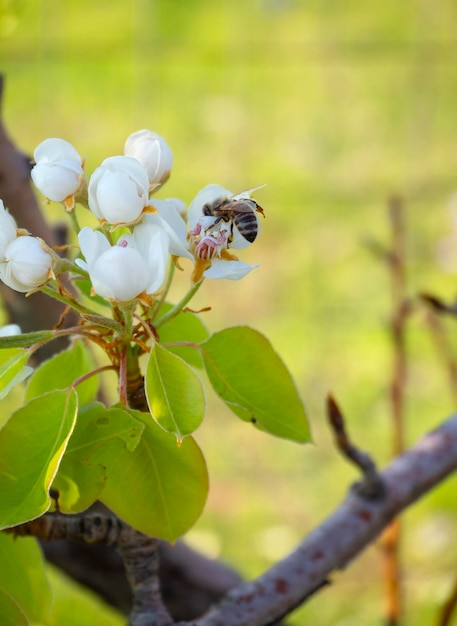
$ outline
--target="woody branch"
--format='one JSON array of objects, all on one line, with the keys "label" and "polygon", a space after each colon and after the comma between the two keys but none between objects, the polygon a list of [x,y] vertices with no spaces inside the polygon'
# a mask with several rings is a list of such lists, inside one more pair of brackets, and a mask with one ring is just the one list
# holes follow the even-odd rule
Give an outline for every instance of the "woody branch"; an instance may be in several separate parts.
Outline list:
[{"label": "woody branch", "polygon": [[[326,584],[331,573],[344,567],[374,541],[391,520],[432,489],[457,469],[457,413],[425,436],[412,448],[392,461],[378,476],[384,487],[376,498],[359,487],[352,489],[339,507],[300,543],[293,552],[253,581],[240,584],[226,594],[224,598],[199,619],[191,622],[192,626],[266,626],[288,614],[308,597]],[[45,524],[59,525],[58,520],[45,522],[46,517],[19,526],[9,531],[19,535],[28,534],[46,538],[54,538]],[[60,536],[95,541],[93,536],[87,537],[69,532],[68,521],[64,521],[65,528]],[[120,536],[127,533],[130,546],[130,533],[137,534],[131,529],[124,528],[123,522],[118,521]],[[76,519],[71,522],[79,533],[81,527]],[[114,539],[110,538],[107,542],[119,544],[119,536]],[[182,626],[189,626],[190,622],[178,622]]]},{"label": "woody branch", "polygon": [[352,490],[340,506],[297,547],[292,553],[255,580],[238,586],[228,593],[225,599],[199,620],[195,622],[196,626],[264,626],[289,613],[319,587],[323,586],[331,573],[344,567],[367,546],[375,540],[379,534],[395,517],[457,469],[457,415],[454,415],[435,430],[425,436],[411,449],[395,459],[378,475],[384,484],[385,492],[382,498],[373,500],[361,497],[360,490]]}]

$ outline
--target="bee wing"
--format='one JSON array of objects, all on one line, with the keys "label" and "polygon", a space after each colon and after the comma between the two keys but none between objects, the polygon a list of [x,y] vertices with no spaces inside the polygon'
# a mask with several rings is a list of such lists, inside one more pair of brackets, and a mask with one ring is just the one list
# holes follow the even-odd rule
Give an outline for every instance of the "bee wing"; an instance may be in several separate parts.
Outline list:
[{"label": "bee wing", "polygon": [[251,194],[255,191],[262,188],[266,186],[266,184],[262,184],[252,188],[244,190],[235,195],[233,195],[231,199],[235,200],[242,199],[249,199]]}]

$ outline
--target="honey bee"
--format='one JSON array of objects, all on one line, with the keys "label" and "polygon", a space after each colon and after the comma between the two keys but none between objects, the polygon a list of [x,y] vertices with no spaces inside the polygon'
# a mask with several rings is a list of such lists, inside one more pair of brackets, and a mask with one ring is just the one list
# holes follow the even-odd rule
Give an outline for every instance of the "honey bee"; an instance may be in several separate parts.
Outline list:
[{"label": "honey bee", "polygon": [[237,228],[242,237],[250,243],[254,242],[258,234],[259,229],[256,212],[260,213],[265,217],[263,209],[256,201],[251,198],[243,197],[248,194],[264,186],[261,185],[229,197],[222,197],[208,203],[203,206],[203,215],[217,218],[215,224],[221,221],[230,224],[230,234],[228,240],[230,244],[233,240],[233,226]]}]

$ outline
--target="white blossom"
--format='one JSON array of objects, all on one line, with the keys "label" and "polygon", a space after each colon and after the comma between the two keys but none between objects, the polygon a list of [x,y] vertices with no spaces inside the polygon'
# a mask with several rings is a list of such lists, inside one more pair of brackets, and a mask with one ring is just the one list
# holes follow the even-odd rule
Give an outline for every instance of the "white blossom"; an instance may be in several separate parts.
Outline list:
[{"label": "white blossom", "polygon": [[147,173],[150,185],[164,184],[168,179],[170,175],[173,163],[173,155],[171,150],[166,142],[161,136],[154,132],[146,129],[142,129],[130,135],[125,142],[124,150],[124,154],[138,159],[143,166]]},{"label": "white blossom", "polygon": [[75,195],[80,188],[84,179],[84,173],[81,157],[75,148],[68,142],[59,138],[48,138],[38,145],[34,152],[34,159],[36,163],[31,172],[31,176],[34,183],[44,196],[53,201],[62,202]]},{"label": "white blossom", "polygon": [[17,226],[15,220],[5,208],[2,200],[0,200],[0,261],[4,260],[5,256],[5,251],[8,245],[16,238],[17,234]]},{"label": "white blossom", "polygon": [[103,220],[113,225],[130,224],[139,220],[148,202],[148,194],[149,184],[147,174],[138,160],[128,156],[115,156],[105,159],[92,175],[89,182],[88,191],[89,208],[99,220]]},{"label": "white blossom", "polygon": [[[221,186],[216,184],[209,184],[197,193],[189,206],[188,215],[188,224],[191,229],[195,229],[199,223],[202,227],[202,230],[205,231],[218,221],[216,216],[206,216],[203,211],[206,204],[212,205],[215,201],[234,198],[239,199],[250,199],[250,193],[247,191],[234,195],[232,192]],[[229,224],[220,219],[219,223],[221,228],[230,228],[230,241],[228,247],[239,250],[246,248],[251,244],[239,231],[233,220]],[[260,221],[256,212],[257,230],[260,231]]]},{"label": "white blossom", "polygon": [[52,258],[41,239],[30,236],[20,236],[15,239],[6,247],[4,260],[0,265],[0,278],[6,285],[15,290],[21,292],[27,292],[38,288],[44,284],[53,277],[52,266]]},{"label": "white blossom", "polygon": [[139,296],[143,293],[152,294],[160,288],[164,280],[168,258],[168,250],[169,242],[168,237],[163,229],[156,225],[151,224],[146,228],[135,227],[133,235],[129,233],[122,235],[116,245],[111,246],[106,237],[99,231],[95,231],[88,227],[83,228],[78,235],[80,246],[86,261],[77,258],[76,263],[88,272],[95,292],[106,299],[122,302],[127,302]]},{"label": "white blossom", "polygon": [[[231,249],[239,250],[247,247],[252,244],[239,230],[235,222],[235,215],[231,212],[222,215],[218,214],[218,205],[226,200],[251,199],[249,191],[234,195],[228,190],[216,184],[210,184],[199,191],[189,206],[188,217],[190,249],[194,255],[196,262],[192,280],[197,283],[202,277],[208,278],[237,280],[242,278],[259,265],[253,265],[240,261],[231,253]],[[255,203],[253,210],[256,217],[258,230],[260,226]]]}]

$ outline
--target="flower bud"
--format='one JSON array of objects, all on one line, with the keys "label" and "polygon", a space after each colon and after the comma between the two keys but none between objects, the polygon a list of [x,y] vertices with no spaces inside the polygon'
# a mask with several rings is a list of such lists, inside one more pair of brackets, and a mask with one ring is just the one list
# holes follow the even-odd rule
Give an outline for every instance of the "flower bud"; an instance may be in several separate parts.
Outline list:
[{"label": "flower bud", "polygon": [[113,225],[130,224],[139,220],[148,202],[148,190],[149,186],[147,174],[137,159],[127,156],[116,156],[105,159],[92,175],[89,182],[88,191],[89,208],[99,220],[103,220]]},{"label": "flower bud", "polygon": [[5,257],[5,251],[7,246],[16,238],[17,234],[17,226],[15,220],[5,208],[1,199],[0,202],[0,263]]},{"label": "flower bud", "polygon": [[5,251],[5,259],[0,265],[0,278],[6,285],[15,290],[21,292],[26,292],[34,290],[46,283],[49,279],[53,277],[52,266],[52,258],[49,252],[45,249],[44,245],[40,239],[29,236],[20,236],[11,242],[7,247]]},{"label": "flower bud", "polygon": [[146,129],[142,129],[130,135],[125,142],[124,151],[125,155],[134,157],[140,161],[147,173],[150,185],[163,184],[167,181],[170,175],[173,163],[173,155],[171,150],[166,142],[161,136],[154,132]]},{"label": "flower bud", "polygon": [[76,149],[68,142],[59,138],[49,138],[40,143],[35,150],[34,157],[36,164],[32,169],[31,176],[34,183],[44,196],[53,201],[62,202],[71,198],[66,204],[71,208],[75,204],[72,197],[79,191],[84,179],[84,171],[82,165],[82,160]]},{"label": "flower bud", "polygon": [[18,335],[22,333],[22,331],[19,325],[13,323],[11,324],[7,324],[1,327],[0,328],[0,337],[6,337]]}]

